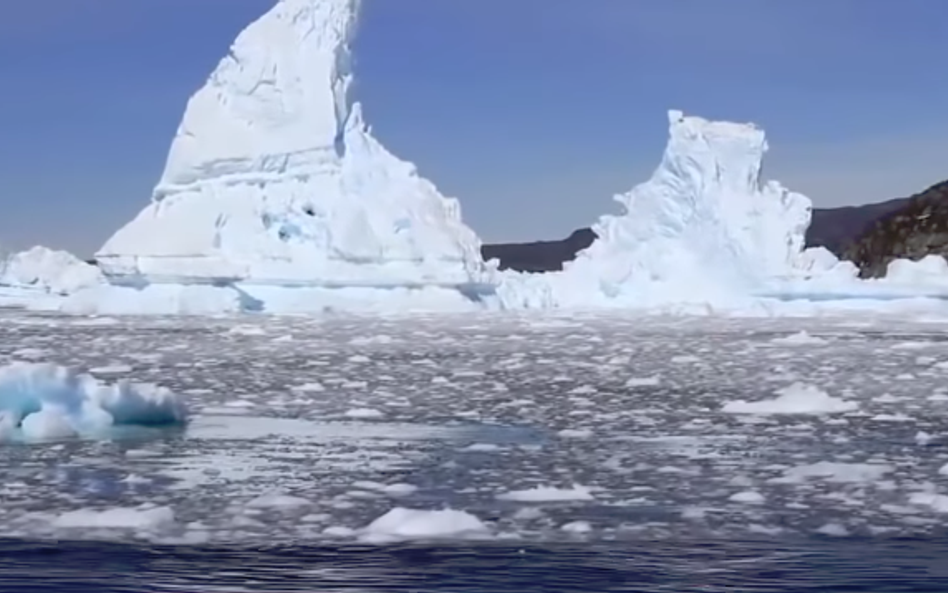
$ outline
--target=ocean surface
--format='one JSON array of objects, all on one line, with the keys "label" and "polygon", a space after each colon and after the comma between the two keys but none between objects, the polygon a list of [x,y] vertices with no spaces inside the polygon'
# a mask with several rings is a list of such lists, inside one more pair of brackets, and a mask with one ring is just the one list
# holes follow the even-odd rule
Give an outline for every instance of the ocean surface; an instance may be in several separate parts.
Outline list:
[{"label": "ocean surface", "polygon": [[192,413],[189,425],[179,429],[128,428],[94,438],[0,445],[0,591],[452,591],[948,591],[948,320],[855,315],[818,319],[752,320],[615,316],[498,315],[287,318],[85,318],[0,312],[0,366],[17,361],[49,362],[81,368],[105,383],[123,379],[159,383],[182,395]]},{"label": "ocean surface", "polygon": [[0,591],[21,592],[207,593],[216,592],[366,592],[385,591],[475,593],[636,592],[917,592],[936,593],[948,590],[947,541],[917,539],[870,541],[862,538],[829,541],[816,538],[803,541],[748,540],[643,542],[608,545],[600,544],[440,546],[330,547],[296,545],[276,547],[172,547],[84,542],[0,542]]}]

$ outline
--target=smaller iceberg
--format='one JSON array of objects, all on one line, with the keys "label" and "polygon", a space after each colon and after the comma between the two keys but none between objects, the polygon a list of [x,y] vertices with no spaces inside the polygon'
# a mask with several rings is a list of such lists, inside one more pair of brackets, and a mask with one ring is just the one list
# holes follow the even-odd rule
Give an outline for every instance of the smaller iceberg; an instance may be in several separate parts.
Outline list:
[{"label": "smaller iceberg", "polygon": [[85,262],[68,252],[50,249],[42,246],[37,246],[28,250],[0,256],[0,307],[24,307],[36,310],[58,310],[62,301],[70,294],[104,283],[104,278],[97,266]]},{"label": "smaller iceberg", "polygon": [[102,383],[93,377],[70,368],[48,363],[16,362],[0,368],[0,441],[44,441],[81,437],[107,436],[114,427],[127,426],[152,427],[183,426],[187,419],[187,410],[181,398],[169,389],[151,384],[122,381],[111,384]]},{"label": "smaller iceberg", "polygon": [[83,288],[103,283],[104,279],[97,267],[81,260],[70,253],[41,246],[36,246],[28,250],[11,254],[0,262],[0,285],[43,293],[61,295],[69,294]]}]

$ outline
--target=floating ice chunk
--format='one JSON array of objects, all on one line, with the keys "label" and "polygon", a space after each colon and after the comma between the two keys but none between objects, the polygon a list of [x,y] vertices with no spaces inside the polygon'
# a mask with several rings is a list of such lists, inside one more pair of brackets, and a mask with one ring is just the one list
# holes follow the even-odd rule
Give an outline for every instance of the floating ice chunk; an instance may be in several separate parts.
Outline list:
[{"label": "floating ice chunk", "polygon": [[375,419],[383,417],[384,415],[381,411],[369,408],[354,408],[345,412],[345,416],[350,418],[365,419]]},{"label": "floating ice chunk", "polygon": [[772,536],[781,534],[784,530],[782,528],[774,526],[769,526],[757,524],[750,524],[747,528],[750,533]]},{"label": "floating ice chunk", "polygon": [[545,486],[540,486],[530,489],[506,492],[497,495],[498,500],[502,500],[520,502],[557,502],[580,501],[590,501],[596,499],[589,488],[581,485],[575,485],[569,489],[561,489]]},{"label": "floating ice chunk", "polygon": [[891,350],[918,350],[925,349],[932,346],[934,344],[931,342],[919,341],[907,341],[898,343],[891,346]]},{"label": "floating ice chunk", "polygon": [[744,400],[736,400],[726,403],[721,410],[726,413],[767,415],[772,414],[821,414],[836,413],[852,411],[858,408],[857,403],[832,397],[817,387],[800,383],[795,383],[777,391],[778,398],[753,402],[748,402]]},{"label": "floating ice chunk", "polygon": [[12,356],[18,359],[36,360],[37,359],[47,357],[50,355],[51,351],[46,349],[38,348],[22,348],[11,352]]},{"label": "floating ice chunk", "polygon": [[563,429],[557,433],[559,437],[567,439],[585,439],[590,438],[593,434],[592,430],[586,429]]},{"label": "floating ice chunk", "polygon": [[575,521],[564,524],[560,528],[561,530],[569,533],[578,534],[583,534],[590,533],[593,529],[590,523],[586,521]]},{"label": "floating ice chunk", "polygon": [[625,385],[630,388],[639,387],[649,387],[658,386],[660,383],[660,377],[653,376],[651,377],[643,377],[631,378],[626,381]]},{"label": "floating ice chunk", "polygon": [[8,440],[18,435],[11,427],[19,428],[19,436],[29,440],[42,440],[66,438],[77,435],[90,435],[101,434],[116,425],[162,426],[183,424],[188,416],[183,402],[170,390],[155,385],[120,381],[113,384],[101,383],[91,376],[55,364],[17,362],[0,368],[0,410],[6,430],[0,431]]},{"label": "floating ice chunk", "polygon": [[95,367],[88,370],[93,374],[122,374],[131,372],[134,368],[132,366],[125,364],[113,364],[99,367]]},{"label": "floating ice chunk", "polygon": [[39,245],[26,251],[13,254],[0,262],[0,285],[27,288],[47,293],[60,295],[74,292],[80,289],[103,283],[104,280],[98,268],[83,261],[68,252],[53,250]]},{"label": "floating ice chunk", "polygon": [[244,325],[240,325],[230,328],[227,333],[232,335],[247,336],[259,336],[266,335],[266,330],[263,328],[258,326]]},{"label": "floating ice chunk", "polygon": [[833,537],[845,537],[849,536],[849,531],[843,526],[837,523],[828,523],[818,528],[817,532],[821,534]]},{"label": "floating ice chunk", "polygon": [[934,493],[920,492],[911,494],[909,501],[911,505],[926,506],[932,508],[935,512],[948,513],[948,496]]},{"label": "floating ice chunk", "polygon": [[826,344],[827,340],[814,336],[813,336],[804,330],[797,333],[784,337],[778,338],[774,338],[770,343],[781,345],[815,345]]},{"label": "floating ice chunk", "polygon": [[944,464],[938,471],[938,475],[948,476],[948,464]]},{"label": "floating ice chunk", "polygon": [[390,496],[397,497],[410,495],[414,493],[418,490],[418,487],[410,484],[402,483],[397,483],[395,484],[386,485],[381,491]]},{"label": "floating ice chunk", "polygon": [[537,507],[521,507],[513,515],[514,520],[529,521],[536,520],[545,517],[546,515],[543,510]]},{"label": "floating ice chunk", "polygon": [[757,491],[744,491],[742,492],[736,493],[729,497],[729,500],[733,502],[737,502],[749,504],[760,504],[765,501],[765,497]]},{"label": "floating ice chunk", "polygon": [[276,492],[271,492],[259,496],[246,504],[247,508],[262,509],[290,509],[308,506],[312,504],[309,500],[302,498]]},{"label": "floating ice chunk", "polygon": [[349,341],[350,345],[355,345],[359,346],[381,344],[379,345],[391,344],[397,340],[391,336],[383,334],[372,336],[358,336],[353,338]]},{"label": "floating ice chunk", "polygon": [[419,510],[396,507],[374,521],[363,530],[363,540],[376,542],[437,539],[468,537],[481,537],[489,535],[490,531],[487,525],[475,516],[463,511],[448,509],[431,511],[427,510]]},{"label": "floating ice chunk", "polygon": [[703,520],[711,509],[704,507],[696,507],[695,506],[682,508],[681,515],[682,519],[695,520]]},{"label": "floating ice chunk", "polygon": [[308,382],[303,384],[295,386],[291,386],[290,391],[309,392],[321,392],[325,391],[325,387],[321,384],[317,382]]},{"label": "floating ice chunk", "polygon": [[409,496],[417,491],[419,487],[405,483],[385,484],[377,482],[367,481],[358,481],[353,484],[354,487],[366,490],[380,492],[393,497]]},{"label": "floating ice chunk", "polygon": [[464,448],[463,451],[470,452],[494,452],[498,451],[502,448],[496,444],[490,443],[474,443]]},{"label": "floating ice chunk", "polygon": [[802,483],[810,479],[822,479],[830,482],[841,483],[864,483],[878,481],[886,474],[895,470],[892,466],[880,464],[861,464],[839,463],[823,461],[817,463],[799,466],[785,470],[782,477],[769,479],[768,483],[776,483],[789,484]]},{"label": "floating ice chunk", "polygon": [[64,513],[55,518],[52,523],[53,527],[65,529],[119,529],[142,530],[155,530],[174,523],[175,515],[172,509],[168,507],[158,507],[149,509],[133,508],[113,508],[100,511],[88,509],[82,509]]},{"label": "floating ice chunk", "polygon": [[895,414],[878,414],[870,418],[875,421],[884,422],[910,422],[915,420],[911,417],[901,413]]}]

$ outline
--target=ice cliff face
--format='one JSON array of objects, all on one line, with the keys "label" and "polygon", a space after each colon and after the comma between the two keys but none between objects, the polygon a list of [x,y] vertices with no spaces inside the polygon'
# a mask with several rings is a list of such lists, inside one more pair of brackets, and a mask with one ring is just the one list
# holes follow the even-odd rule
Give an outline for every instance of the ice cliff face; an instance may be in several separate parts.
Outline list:
[{"label": "ice cliff face", "polygon": [[808,264],[801,255],[812,207],[807,197],[789,191],[776,182],[761,181],[762,160],[768,148],[764,132],[753,125],[710,121],[669,111],[669,139],[661,163],[648,181],[615,198],[623,208],[622,214],[603,216],[593,228],[599,239],[566,266],[563,273],[548,279],[521,281],[508,276],[502,291],[505,300],[542,306],[567,306],[608,303],[625,305],[725,300],[759,291],[772,279],[804,273]]},{"label": "ice cliff face", "polygon": [[485,269],[479,253],[480,242],[474,232],[462,223],[458,201],[441,195],[433,184],[417,175],[414,165],[394,157],[373,137],[363,120],[360,105],[349,100],[348,91],[351,82],[350,51],[359,5],[358,0],[281,0],[266,14],[243,31],[203,87],[190,100],[170,150],[164,172],[151,201],[137,217],[113,235],[95,256],[112,283],[230,283],[335,287],[362,286],[456,286],[482,282]]}]

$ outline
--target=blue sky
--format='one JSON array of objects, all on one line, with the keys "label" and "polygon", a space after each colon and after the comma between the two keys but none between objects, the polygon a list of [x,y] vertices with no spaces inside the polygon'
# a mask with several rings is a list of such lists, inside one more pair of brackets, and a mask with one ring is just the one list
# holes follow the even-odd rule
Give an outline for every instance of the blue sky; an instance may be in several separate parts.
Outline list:
[{"label": "blue sky", "polygon": [[[766,174],[811,197],[818,206],[874,201],[908,194],[948,177],[948,6],[944,0],[573,0],[366,0],[356,48],[357,92],[377,136],[398,156],[412,161],[447,194],[460,197],[466,221],[488,241],[560,237],[614,208],[611,196],[646,178],[661,156],[666,134],[665,110],[673,107],[706,117],[758,122],[767,129],[772,148]],[[42,243],[88,255],[147,202],[186,101],[226,51],[236,32],[271,6],[269,0],[32,0],[0,3],[0,245],[16,248]]]}]

